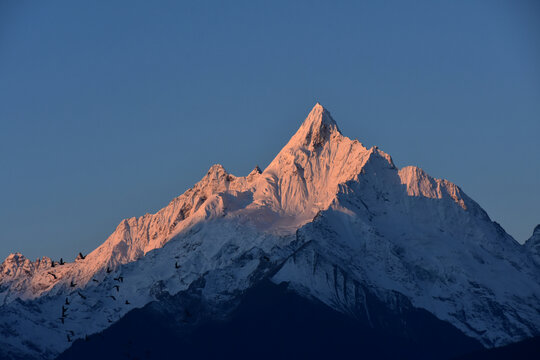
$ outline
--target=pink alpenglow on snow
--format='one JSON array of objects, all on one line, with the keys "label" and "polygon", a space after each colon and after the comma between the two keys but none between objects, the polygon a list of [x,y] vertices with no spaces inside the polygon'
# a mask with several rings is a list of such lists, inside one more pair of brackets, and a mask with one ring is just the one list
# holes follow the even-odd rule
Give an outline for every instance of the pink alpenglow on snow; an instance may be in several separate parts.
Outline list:
[{"label": "pink alpenglow on snow", "polygon": [[316,299],[346,314],[353,309],[368,308],[360,289],[374,289],[380,301],[392,306],[398,303],[397,294],[407,299],[415,307],[424,309],[488,347],[514,342],[540,333],[540,294],[537,231],[527,247],[520,245],[486,214],[484,210],[452,182],[433,178],[419,168],[410,166],[398,170],[389,155],[375,147],[369,148],[343,135],[329,112],[317,103],[297,131],[263,172],[257,165],[247,176],[233,176],[218,164],[212,166],[200,181],[156,213],[123,220],[105,242],[86,256],[60,266],[47,257],[32,262],[20,254],[11,254],[0,266],[0,309],[5,316],[0,317],[0,327],[9,325],[13,336],[0,337],[0,348],[6,354],[22,354],[29,358],[53,358],[68,347],[64,325],[69,324],[71,341],[102,331],[132,310],[157,300],[165,293],[172,295],[190,291],[190,286],[203,278],[204,284],[201,294],[208,303],[219,304],[254,285],[258,279],[267,277],[276,284],[287,282],[298,294]]}]

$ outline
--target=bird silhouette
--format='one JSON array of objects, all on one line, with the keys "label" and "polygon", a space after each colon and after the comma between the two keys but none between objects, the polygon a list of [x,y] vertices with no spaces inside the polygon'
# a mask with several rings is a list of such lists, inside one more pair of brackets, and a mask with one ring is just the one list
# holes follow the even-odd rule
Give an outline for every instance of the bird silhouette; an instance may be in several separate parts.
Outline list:
[{"label": "bird silhouette", "polygon": [[73,279],[70,284],[70,287],[75,287],[77,284],[73,282]]},{"label": "bird silhouette", "polygon": [[127,299],[125,302],[126,305],[129,305],[130,303]]},{"label": "bird silhouette", "polygon": [[55,267],[56,265],[55,266],[55,262],[54,259],[51,263],[51,267]]},{"label": "bird silhouette", "polygon": [[57,277],[54,273],[48,272],[49,275],[53,276],[54,279],[57,279]]},{"label": "bird silhouette", "polygon": [[175,262],[175,268],[178,269],[181,267],[178,263],[179,262]]},{"label": "bird silhouette", "polygon": [[119,287],[120,286],[116,285],[112,287],[115,288],[116,288],[117,292],[119,292]]},{"label": "bird silhouette", "polygon": [[122,276],[118,276],[118,277],[112,279],[119,282],[123,282],[123,278]]},{"label": "bird silhouette", "polygon": [[112,270],[108,267],[107,266],[106,272],[107,274],[112,272]]},{"label": "bird silhouette", "polygon": [[78,255],[79,259],[83,260],[87,257],[83,255],[82,254],[80,251]]},{"label": "bird silhouette", "polygon": [[99,283],[99,281],[95,279],[92,279],[93,282]]},{"label": "bird silhouette", "polygon": [[65,264],[62,257],[61,259],[60,257],[59,265],[64,265]]},{"label": "bird silhouette", "polygon": [[69,305],[70,303],[68,298],[66,297],[65,301],[65,305]]},{"label": "bird silhouette", "polygon": [[268,262],[269,260],[270,262],[270,258],[267,256],[263,256],[263,259]]},{"label": "bird silhouette", "polygon": [[111,319],[107,319],[109,323],[112,323],[113,321]]},{"label": "bird silhouette", "polygon": [[82,294],[78,291],[79,292],[77,292],[80,297],[84,300],[85,300],[88,298]]},{"label": "bird silhouette", "polygon": [[112,295],[108,296],[114,300],[116,300],[116,297]]}]

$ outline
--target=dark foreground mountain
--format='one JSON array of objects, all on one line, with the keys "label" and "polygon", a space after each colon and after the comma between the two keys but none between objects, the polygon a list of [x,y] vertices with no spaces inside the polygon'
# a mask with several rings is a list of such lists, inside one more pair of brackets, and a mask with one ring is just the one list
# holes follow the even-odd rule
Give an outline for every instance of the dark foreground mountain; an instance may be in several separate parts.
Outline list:
[{"label": "dark foreground mountain", "polygon": [[515,343],[510,344],[505,346],[488,349],[479,350],[462,356],[458,356],[455,360],[505,360],[509,359],[530,360],[537,360],[540,354],[540,337],[534,337]]},{"label": "dark foreground mountain", "polygon": [[[106,330],[85,340],[79,340],[57,359],[94,359],[103,358],[126,359],[220,359],[329,359],[333,358],[350,359],[394,359],[399,358],[422,359],[450,359],[458,355],[483,348],[480,343],[468,337],[448,323],[438,319],[425,310],[413,308],[404,298],[399,309],[389,309],[375,297],[370,297],[371,322],[367,319],[364,312],[346,315],[336,311],[315,299],[306,299],[287,289],[285,284],[277,285],[265,279],[239,297],[239,305],[228,304],[222,311],[227,312],[234,308],[222,321],[212,320],[212,312],[206,312],[202,297],[196,295],[196,290],[191,299],[186,299],[185,295],[169,297],[160,301],[153,302],[140,309],[134,310]],[[186,302],[193,304],[192,315],[188,318],[189,330],[186,330],[183,309]]]},{"label": "dark foreground mountain", "polygon": [[[233,343],[244,341],[231,335],[235,333],[254,343],[264,342],[265,351],[279,351],[281,344],[291,351],[311,351],[315,353],[350,351],[340,340],[391,356],[397,351],[408,357],[460,355],[480,344],[491,349],[540,335],[540,270],[536,235],[524,246],[515,241],[454,183],[431,177],[418,167],[396,168],[390,156],[376,147],[366,149],[360,142],[344,137],[329,113],[318,103],[292,138],[263,172],[257,167],[246,177],[231,176],[221,165],[213,165],[201,181],[156,213],[122,221],[113,234],[91,254],[66,263],[44,258],[32,262],[20,254],[11,254],[0,267],[0,353],[10,358],[53,359],[76,343],[72,351],[86,347],[80,340],[89,337],[88,343],[110,342],[144,347],[140,335],[157,340],[162,337],[193,351],[212,351],[224,338]],[[267,309],[246,319],[251,298],[269,292],[263,303],[283,302],[279,310]],[[319,331],[337,344],[323,349],[324,341],[311,341],[315,350],[305,350],[306,339],[319,339]],[[268,331],[267,323],[286,333],[286,325],[296,330],[286,339]],[[325,321],[344,324],[335,337],[324,325]],[[267,284],[286,284],[290,292],[287,296]],[[296,309],[300,301],[311,316]],[[278,325],[279,313],[290,315]],[[301,321],[293,317],[294,312],[307,317]],[[253,331],[243,332],[243,325],[252,327]],[[79,351],[76,356],[84,356],[90,350]],[[300,339],[298,343],[287,340],[291,337]],[[150,322],[152,326],[135,325]]]}]

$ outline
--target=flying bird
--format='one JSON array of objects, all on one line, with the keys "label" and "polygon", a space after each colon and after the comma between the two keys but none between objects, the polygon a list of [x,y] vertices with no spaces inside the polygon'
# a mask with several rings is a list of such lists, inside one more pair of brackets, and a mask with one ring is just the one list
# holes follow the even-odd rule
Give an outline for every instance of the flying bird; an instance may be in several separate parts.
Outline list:
[{"label": "flying bird", "polygon": [[54,259],[51,263],[51,267],[55,267],[56,265],[55,266],[55,262]]},{"label": "flying bird", "polygon": [[93,279],[91,280],[97,283],[99,283],[99,281],[95,279]]},{"label": "flying bird", "polygon": [[130,303],[127,299],[125,302],[126,305],[129,305]]},{"label": "flying bird", "polygon": [[57,279],[57,277],[54,273],[48,272],[49,275],[53,276],[54,279]]},{"label": "flying bird", "polygon": [[68,298],[66,297],[65,301],[65,305],[69,305],[70,303]]},{"label": "flying bird", "polygon": [[178,263],[179,262],[175,262],[175,268],[178,269],[181,267]]},{"label": "flying bird", "polygon": [[116,288],[117,292],[119,292],[119,287],[120,286],[116,285],[112,287],[115,288]]},{"label": "flying bird", "polygon": [[83,260],[87,257],[85,256],[80,252],[79,251],[78,257],[79,259]]},{"label": "flying bird", "polygon": [[113,271],[108,267],[107,266],[106,272],[107,274]]},{"label": "flying bird", "polygon": [[80,297],[84,300],[85,300],[88,298],[82,294],[78,291],[79,292],[77,292]]},{"label": "flying bird", "polygon": [[116,300],[116,297],[112,295],[108,296],[114,300]]},{"label": "flying bird", "polygon": [[73,282],[73,279],[70,284],[70,287],[75,287],[77,284]]},{"label": "flying bird", "polygon": [[64,265],[65,264],[62,257],[61,259],[60,257],[59,265]]},{"label": "flying bird", "polygon": [[121,282],[123,282],[123,277],[121,276],[119,276],[113,279],[113,280]]},{"label": "flying bird", "polygon": [[270,258],[267,256],[263,256],[263,259],[268,262],[270,261]]}]

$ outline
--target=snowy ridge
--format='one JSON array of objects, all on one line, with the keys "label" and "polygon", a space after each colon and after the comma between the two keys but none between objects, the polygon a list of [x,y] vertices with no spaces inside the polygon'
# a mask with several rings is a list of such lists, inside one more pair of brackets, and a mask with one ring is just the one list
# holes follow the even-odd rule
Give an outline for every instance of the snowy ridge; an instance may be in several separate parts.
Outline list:
[{"label": "snowy ridge", "polygon": [[177,234],[199,221],[223,215],[225,204],[230,205],[229,201],[218,194],[225,192],[235,194],[244,189],[249,188],[258,175],[256,168],[247,178],[238,178],[228,174],[221,165],[213,165],[202,180],[155,214],[146,214],[138,218],[133,217],[122,221],[106,241],[82,260],[51,267],[52,259],[46,258],[32,262],[20,254],[11,254],[0,267],[0,303],[10,302],[17,298],[28,299],[38,297],[57,288],[63,288],[72,282],[82,287],[89,282],[94,274],[107,268],[116,269],[119,265],[138,260],[151,250],[161,247]]},{"label": "snowy ridge", "polygon": [[400,299],[426,310],[488,346],[500,345],[540,334],[540,267],[533,257],[539,254],[540,230],[523,247],[515,241],[457,186],[448,181],[433,178],[417,167],[396,168],[390,156],[376,147],[367,149],[360,142],[344,137],[328,111],[317,103],[299,129],[263,172],[257,167],[246,177],[232,176],[220,165],[214,165],[198,183],[156,213],[123,220],[105,242],[83,259],[61,265],[45,258],[32,262],[20,254],[11,254],[0,267],[0,354],[24,358],[53,358],[76,339],[105,329],[135,307],[140,307],[169,295],[188,293],[197,286],[208,303],[225,304],[264,277],[271,275],[274,282],[288,282],[302,295],[316,298],[344,313],[363,311],[369,319],[366,292],[391,306]]}]

